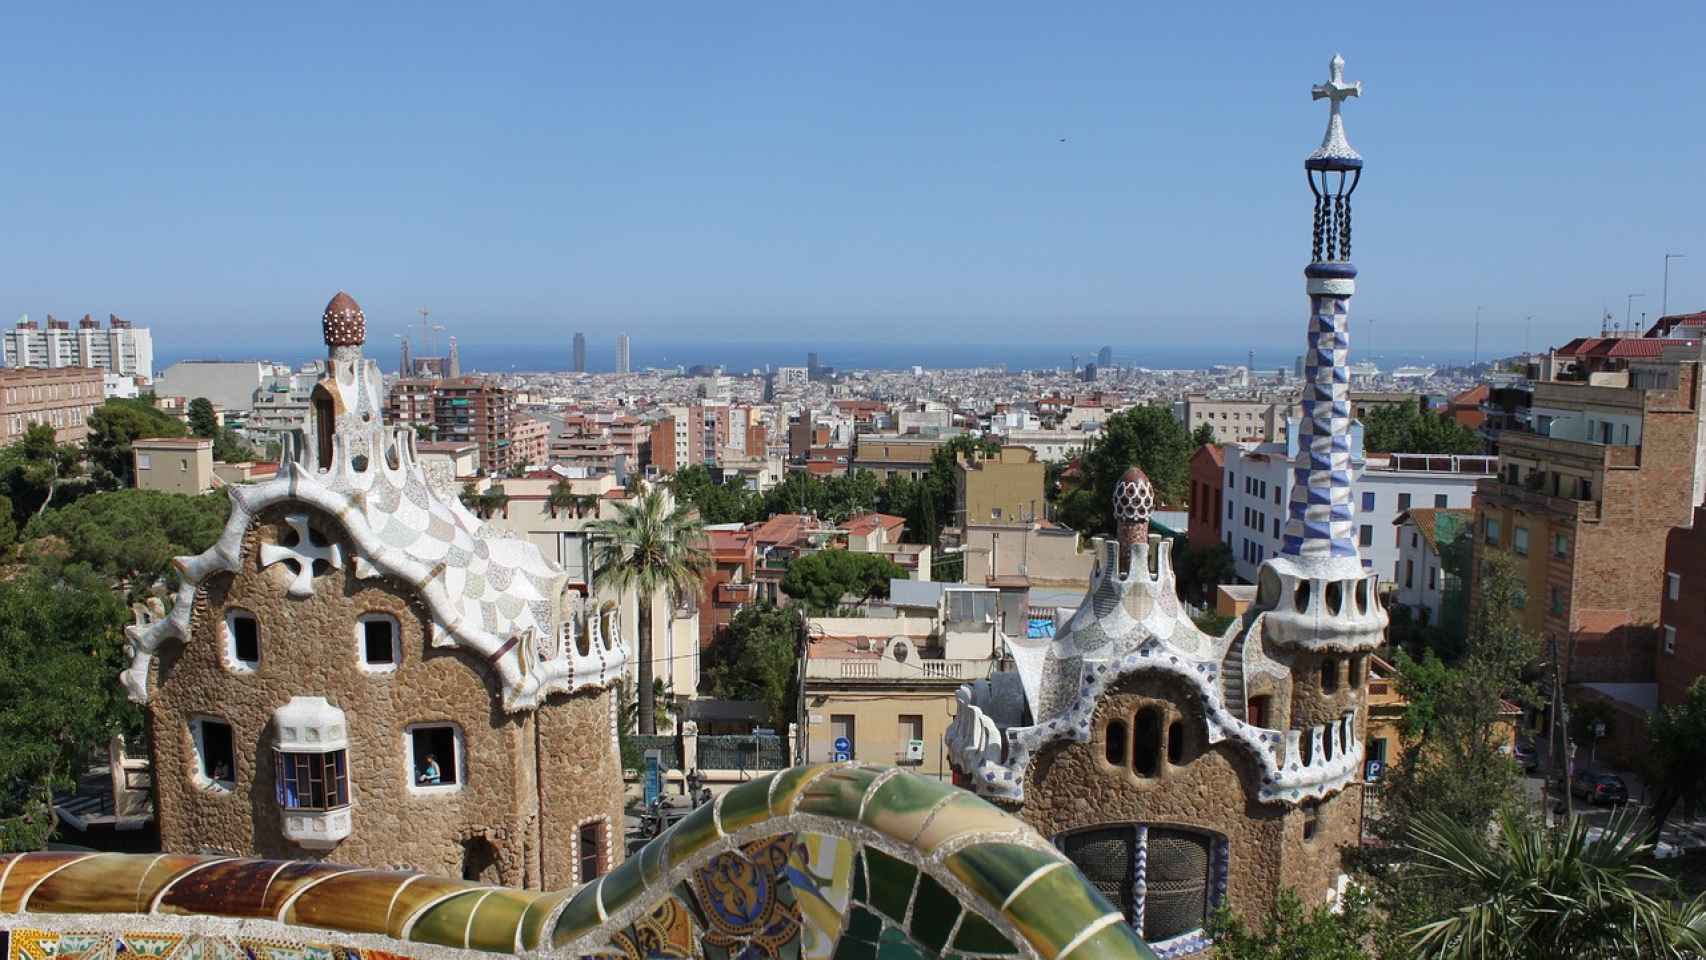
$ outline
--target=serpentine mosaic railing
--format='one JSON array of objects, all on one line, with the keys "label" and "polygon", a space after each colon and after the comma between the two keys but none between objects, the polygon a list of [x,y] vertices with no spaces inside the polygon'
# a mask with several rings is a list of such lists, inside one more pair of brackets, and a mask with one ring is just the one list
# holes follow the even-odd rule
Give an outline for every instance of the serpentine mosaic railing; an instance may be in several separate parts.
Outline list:
[{"label": "serpentine mosaic railing", "polygon": [[791,768],[741,785],[687,817],[612,872],[574,890],[545,893],[426,876],[296,861],[267,861],[194,855],[45,852],[0,857],[0,956],[7,960],[204,960],[385,960],[503,954],[694,960],[1135,960],[1153,957],[1120,915],[1057,850],[1031,828],[966,791],[890,768],[848,763]]}]

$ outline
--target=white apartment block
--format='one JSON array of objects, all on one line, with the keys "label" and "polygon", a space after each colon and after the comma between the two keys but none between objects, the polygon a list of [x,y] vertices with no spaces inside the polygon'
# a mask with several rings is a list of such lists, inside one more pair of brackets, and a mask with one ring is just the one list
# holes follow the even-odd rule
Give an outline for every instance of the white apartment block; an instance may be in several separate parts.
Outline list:
[{"label": "white apartment block", "polygon": [[1248,442],[1273,442],[1278,440],[1284,431],[1286,418],[1294,413],[1294,403],[1255,399],[1219,399],[1201,395],[1188,395],[1173,404],[1174,415],[1192,433],[1205,423],[1213,429],[1216,443]]},{"label": "white apartment block", "polygon": [[44,327],[26,319],[0,335],[0,347],[6,367],[93,367],[123,376],[151,378],[153,374],[153,356],[151,332],[148,328],[136,328],[115,315],[110,315],[108,327],[104,329],[86,314],[76,328],[49,315]]},{"label": "white apartment block", "polygon": [[1439,546],[1441,540],[1448,542],[1459,536],[1467,536],[1473,524],[1473,511],[1416,507],[1399,515],[1396,522],[1399,554],[1397,569],[1392,583],[1396,603],[1410,609],[1417,621],[1423,624],[1439,623],[1442,600],[1451,578],[1443,567]]},{"label": "white apartment block", "polygon": [[1070,460],[1087,449],[1091,441],[1100,436],[1100,431],[1095,429],[1084,431],[1072,430],[1013,429],[1005,432],[1001,439],[1005,445],[1022,446],[1035,451],[1039,460],[1046,462],[1054,461],[1059,462]]},{"label": "white apartment block", "polygon": [[[1399,535],[1393,521],[1413,507],[1444,509],[1470,508],[1477,481],[1497,475],[1497,457],[1485,456],[1390,454],[1363,455],[1361,425],[1353,425],[1353,464],[1357,475],[1352,488],[1358,512],[1358,543],[1364,564],[1387,582],[1397,582],[1400,570]],[[1225,445],[1223,530],[1240,580],[1254,584],[1262,560],[1280,553],[1293,483],[1291,464],[1296,448],[1289,443],[1233,444]]]}]

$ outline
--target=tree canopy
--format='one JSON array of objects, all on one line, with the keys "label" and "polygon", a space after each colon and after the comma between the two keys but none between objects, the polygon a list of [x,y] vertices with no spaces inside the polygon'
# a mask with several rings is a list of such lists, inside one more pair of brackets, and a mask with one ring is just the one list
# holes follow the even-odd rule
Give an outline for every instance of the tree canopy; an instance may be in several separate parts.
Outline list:
[{"label": "tree canopy", "polygon": [[54,824],[48,808],[53,790],[70,788],[87,763],[96,758],[112,735],[139,729],[137,710],[123,696],[116,677],[124,665],[123,626],[130,621],[127,607],[102,579],[80,566],[56,576],[33,568],[0,583],[0,850],[38,850]]},{"label": "tree canopy", "polygon": [[133,486],[132,441],[145,438],[186,436],[185,426],[170,415],[157,409],[147,399],[109,398],[88,417],[89,432],[86,449],[92,473],[100,486],[107,489]]},{"label": "tree canopy", "polygon": [[1381,405],[1370,410],[1361,419],[1364,430],[1364,448],[1367,453],[1479,454],[1485,449],[1480,437],[1454,420],[1422,412],[1416,404]]},{"label": "tree canopy", "polygon": [[55,430],[47,424],[30,425],[20,441],[0,450],[0,495],[8,499],[8,518],[14,529],[45,509],[56,500],[60,502],[82,490],[88,481],[81,479],[83,452],[74,445],[57,443]]},{"label": "tree canopy", "polygon": [[170,562],[173,557],[200,553],[212,545],[223,529],[230,507],[229,497],[221,491],[199,496],[134,489],[93,493],[63,507],[52,509],[30,521],[23,534],[26,541],[52,537],[65,545],[64,563],[82,564],[110,582],[129,586],[133,595],[149,588],[157,577],[173,578]]},{"label": "tree canopy", "polygon": [[1650,783],[1655,789],[1651,828],[1655,836],[1679,805],[1686,812],[1697,810],[1706,796],[1706,677],[1697,677],[1688,688],[1686,699],[1681,703],[1662,706],[1648,717]]},{"label": "tree canopy", "polygon": [[798,610],[781,608],[763,602],[741,608],[713,646],[702,687],[711,697],[764,702],[769,710],[769,720],[776,730],[785,730],[795,716],[798,687],[796,672],[801,621]]},{"label": "tree canopy", "polygon": [[1160,503],[1183,502],[1189,488],[1189,460],[1196,447],[1193,436],[1168,409],[1157,406],[1137,406],[1109,417],[1101,434],[1079,458],[1080,481],[1073,489],[1063,491],[1055,516],[1062,523],[1087,535],[1112,535],[1116,527],[1111,507],[1113,490],[1120,477],[1134,464],[1142,468],[1151,480]]},{"label": "tree canopy", "polygon": [[812,615],[830,614],[841,606],[845,596],[861,600],[888,597],[890,578],[906,579],[906,570],[880,554],[831,549],[818,551],[792,561],[782,581],[783,591],[804,605]]}]

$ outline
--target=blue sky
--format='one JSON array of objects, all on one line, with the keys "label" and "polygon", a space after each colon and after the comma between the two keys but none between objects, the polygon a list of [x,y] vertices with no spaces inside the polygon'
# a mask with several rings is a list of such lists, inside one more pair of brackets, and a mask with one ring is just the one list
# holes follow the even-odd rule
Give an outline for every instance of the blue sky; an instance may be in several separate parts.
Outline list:
[{"label": "blue sky", "polygon": [[397,330],[424,304],[466,341],[531,342],[625,329],[639,339],[887,337],[910,342],[1144,342],[1220,338],[1237,348],[1301,341],[1310,203],[1300,163],[1320,138],[1327,110],[1307,96],[1337,50],[1366,95],[1345,108],[1350,137],[1369,163],[1356,203],[1357,320],[1375,319],[1380,345],[1432,349],[1467,343],[1476,305],[1485,305],[1484,351],[1519,350],[1530,313],[1535,346],[1596,327],[1601,306],[1658,313],[1664,251],[1692,253],[1672,267],[1672,309],[1706,307],[1706,3],[1408,4],[1404,5],[1160,4],[440,4],[9,4],[0,15],[0,137],[0,316],[115,312],[154,327],[157,343],[286,343],[312,337],[320,306],[340,286],[361,300],[376,336]]}]

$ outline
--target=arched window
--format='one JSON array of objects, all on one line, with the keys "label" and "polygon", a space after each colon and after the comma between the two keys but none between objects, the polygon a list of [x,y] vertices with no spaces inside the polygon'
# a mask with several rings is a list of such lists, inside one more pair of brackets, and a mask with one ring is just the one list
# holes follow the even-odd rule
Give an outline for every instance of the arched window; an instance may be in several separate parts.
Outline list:
[{"label": "arched window", "polygon": [[1181,721],[1175,720],[1169,725],[1168,732],[1167,749],[1168,763],[1175,766],[1183,764],[1184,755],[1184,726]]},{"label": "arched window", "polygon": [[1349,674],[1349,686],[1354,689],[1360,689],[1363,683],[1366,660],[1366,655],[1358,655],[1350,659]]},{"label": "arched window", "polygon": [[1327,583],[1325,589],[1325,602],[1329,613],[1335,615],[1341,612],[1343,596],[1343,588],[1341,583],[1335,580]]},{"label": "arched window", "polygon": [[1320,816],[1320,810],[1318,801],[1311,800],[1305,802],[1302,806],[1302,834],[1305,841],[1313,840],[1318,832]]},{"label": "arched window", "polygon": [[1338,686],[1338,662],[1336,658],[1330,657],[1323,657],[1320,666],[1320,685],[1322,693],[1332,693],[1336,691]]},{"label": "arched window", "polygon": [[1160,710],[1154,707],[1146,707],[1138,712],[1133,722],[1133,743],[1132,770],[1141,777],[1154,777],[1158,771],[1162,742],[1162,718]]},{"label": "arched window", "polygon": [[1299,742],[1300,758],[1302,765],[1306,767],[1311,765],[1314,757],[1313,740],[1312,730],[1306,729],[1300,732]]},{"label": "arched window", "polygon": [[1334,736],[1336,723],[1322,726],[1322,753],[1323,761],[1328,763],[1332,761],[1334,753]]},{"label": "arched window", "polygon": [[1126,725],[1123,720],[1113,719],[1107,723],[1105,734],[1106,760],[1111,764],[1117,766],[1124,766],[1127,761],[1127,748]]},{"label": "arched window", "polygon": [[[1122,824],[1101,826],[1066,834],[1055,839],[1057,846],[1095,888],[1120,909],[1126,921],[1151,945],[1201,930],[1222,901],[1213,881],[1215,874],[1225,875],[1229,850],[1226,840],[1213,834],[1167,827]],[[1145,864],[1145,883],[1136,883],[1134,865],[1141,861]]]}]

